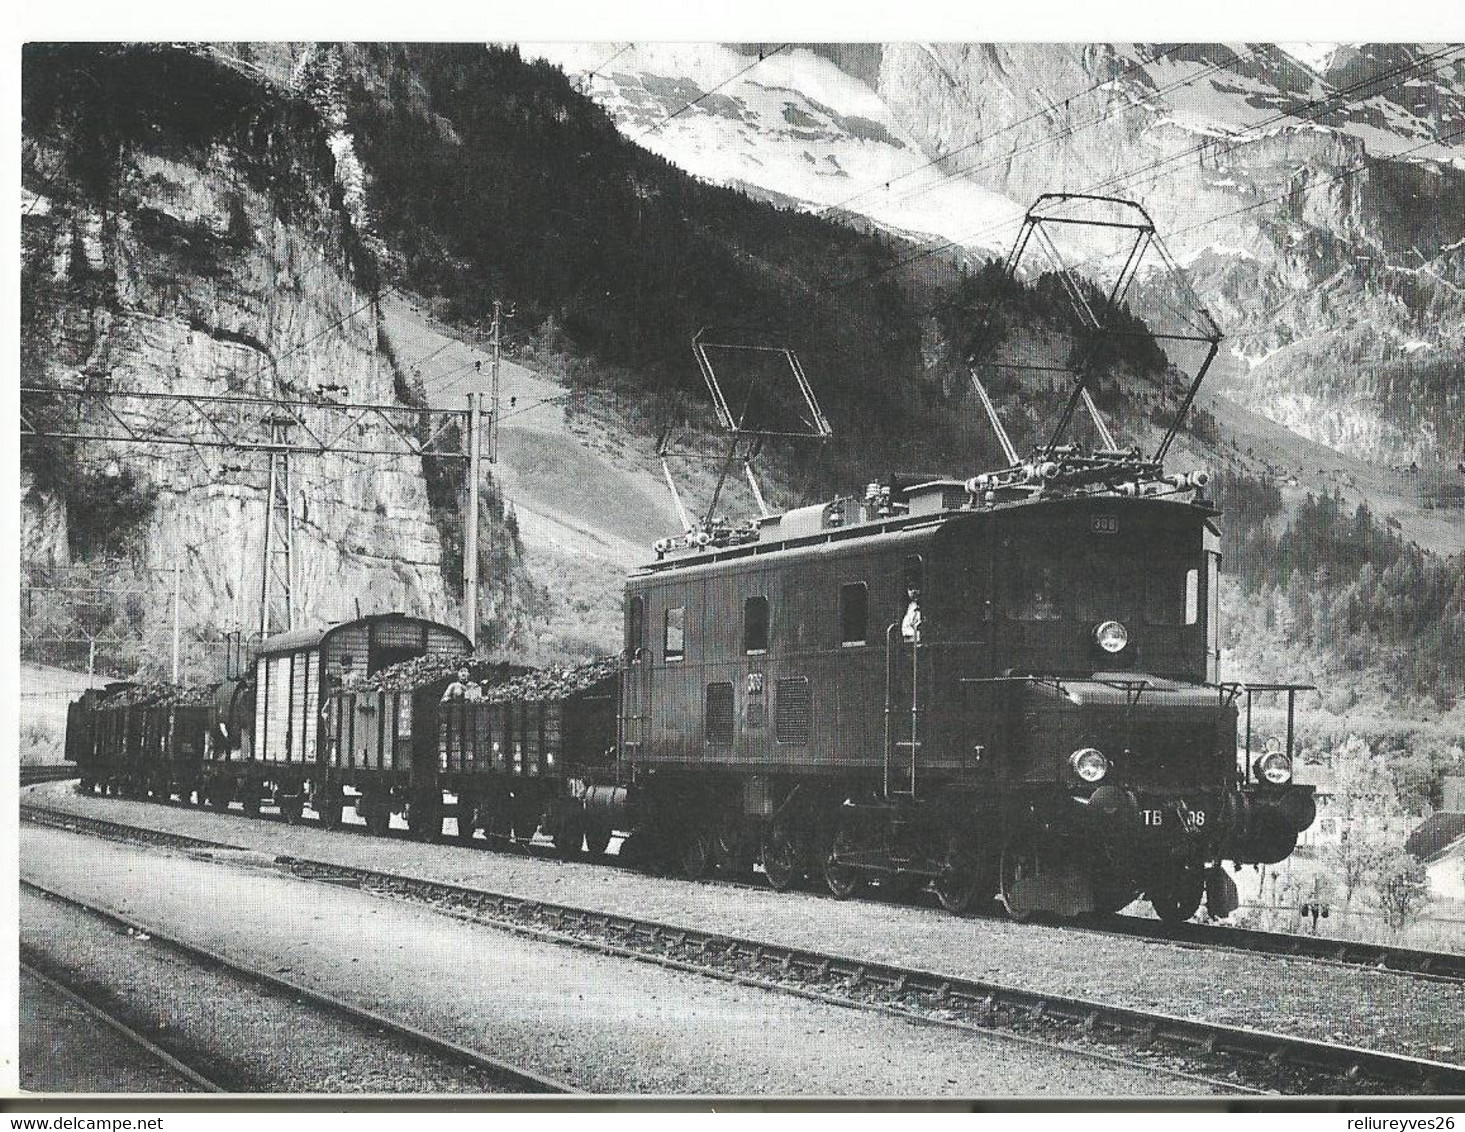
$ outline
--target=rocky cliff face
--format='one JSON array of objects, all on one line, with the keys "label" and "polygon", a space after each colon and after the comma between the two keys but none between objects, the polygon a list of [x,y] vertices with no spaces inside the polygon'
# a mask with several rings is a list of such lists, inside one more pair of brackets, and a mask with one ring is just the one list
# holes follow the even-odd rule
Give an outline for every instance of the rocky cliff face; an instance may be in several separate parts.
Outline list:
[{"label": "rocky cliff face", "polygon": [[[385,404],[397,401],[393,369],[378,347],[369,258],[361,254],[318,112],[289,90],[200,50],[38,47],[25,55],[22,374],[26,384],[211,395],[308,397],[328,385],[349,401]],[[320,623],[366,611],[397,609],[450,621],[457,613],[439,567],[442,554],[419,461],[375,456],[328,455],[293,459],[297,623]],[[253,628],[257,620],[268,461],[262,454],[199,446],[92,442],[68,451],[71,488],[126,474],[156,500],[150,516],[130,540],[152,567],[183,563],[184,607],[199,624]],[[41,470],[23,481],[22,544],[41,557],[65,558],[64,477],[30,454]],[[211,432],[183,410],[119,402],[162,423],[176,439],[208,439]],[[382,447],[378,428],[355,430],[364,447]],[[88,531],[92,550],[106,552],[111,531]]]},{"label": "rocky cliff face", "polygon": [[[894,231],[928,237],[982,255],[1006,252],[1023,208],[1043,192],[1089,192],[1136,199],[1146,207],[1228,335],[1229,364],[1218,371],[1217,386],[1302,435],[1382,464],[1457,458],[1465,433],[1465,80],[1465,48],[1366,44],[1300,60],[1274,45],[891,44],[853,49],[832,45],[783,51],[729,82],[762,46],[634,47],[605,68],[606,45],[534,48],[579,76],[629,134],[694,173],[821,209],[860,215]],[[715,85],[716,93],[668,122],[660,119]],[[1090,271],[1113,270],[1099,258]]]}]

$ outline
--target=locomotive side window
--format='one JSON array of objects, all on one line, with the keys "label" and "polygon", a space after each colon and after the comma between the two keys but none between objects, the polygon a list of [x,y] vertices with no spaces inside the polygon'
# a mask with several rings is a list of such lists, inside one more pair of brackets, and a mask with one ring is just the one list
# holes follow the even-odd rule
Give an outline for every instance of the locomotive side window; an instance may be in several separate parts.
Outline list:
[{"label": "locomotive side window", "polygon": [[633,661],[640,660],[639,656],[645,645],[645,610],[644,599],[639,596],[632,596],[629,600],[627,615],[627,634],[626,647],[629,658]]},{"label": "locomotive side window", "polygon": [[743,642],[744,652],[748,654],[764,654],[769,648],[769,608],[768,599],[763,596],[755,596],[744,599],[744,623]]},{"label": "locomotive side window", "polygon": [[1061,619],[1061,584],[1058,569],[1051,561],[1025,565],[1018,563],[1008,579],[1006,613],[1010,619],[1022,621],[1052,621]]},{"label": "locomotive side window", "polygon": [[839,610],[841,641],[842,646],[857,646],[867,644],[868,603],[868,586],[864,581],[841,585],[839,599]]},{"label": "locomotive side window", "polygon": [[685,637],[684,633],[685,617],[685,607],[668,607],[664,616],[664,655],[667,660],[682,659],[685,654]]}]

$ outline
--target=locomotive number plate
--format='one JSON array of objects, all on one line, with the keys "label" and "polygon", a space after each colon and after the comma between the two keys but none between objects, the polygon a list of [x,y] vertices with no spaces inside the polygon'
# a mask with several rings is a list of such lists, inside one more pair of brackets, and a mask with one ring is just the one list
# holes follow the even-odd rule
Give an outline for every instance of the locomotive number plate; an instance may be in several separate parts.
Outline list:
[{"label": "locomotive number plate", "polygon": [[1118,534],[1118,520],[1116,515],[1094,515],[1091,519],[1091,531],[1099,534]]}]

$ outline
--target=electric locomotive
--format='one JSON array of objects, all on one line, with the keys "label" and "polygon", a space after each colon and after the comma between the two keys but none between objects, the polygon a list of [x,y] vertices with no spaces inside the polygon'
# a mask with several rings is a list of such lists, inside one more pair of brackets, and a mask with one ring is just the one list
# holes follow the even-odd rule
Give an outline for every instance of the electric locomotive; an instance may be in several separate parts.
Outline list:
[{"label": "electric locomotive", "polygon": [[1237,765],[1238,706],[1249,690],[1219,681],[1217,623],[1218,533],[1203,474],[1167,477],[1136,453],[1086,453],[1070,446],[1029,464],[965,481],[895,477],[853,497],[762,518],[752,527],[663,542],[659,558],[628,581],[618,757],[631,785],[632,824],[694,877],[714,865],[745,870],[760,845],[768,883],[781,889],[810,874],[843,898],[869,882],[894,891],[928,883],[954,912],[997,895],[1012,916],[1114,911],[1143,894],[1165,919],[1189,919],[1209,886],[1209,911],[1225,915],[1236,893],[1219,864],[1280,861],[1314,817],[1311,789],[1291,783],[1291,745]]}]

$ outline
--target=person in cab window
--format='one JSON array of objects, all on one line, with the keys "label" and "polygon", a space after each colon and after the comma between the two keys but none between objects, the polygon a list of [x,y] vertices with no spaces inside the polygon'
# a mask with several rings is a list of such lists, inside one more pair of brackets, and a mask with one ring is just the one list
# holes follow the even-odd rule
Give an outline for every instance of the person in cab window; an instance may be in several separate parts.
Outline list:
[{"label": "person in cab window", "polygon": [[470,682],[470,671],[466,666],[458,670],[456,680],[448,685],[443,694],[440,702],[458,701],[465,699]]},{"label": "person in cab window", "polygon": [[908,588],[907,593],[908,603],[907,608],[901,623],[902,638],[909,643],[919,643],[922,619],[919,603],[920,590],[916,588]]},{"label": "person in cab window", "polygon": [[486,682],[482,683],[469,681],[466,685],[463,698],[467,702],[480,702],[484,700],[486,688]]}]

